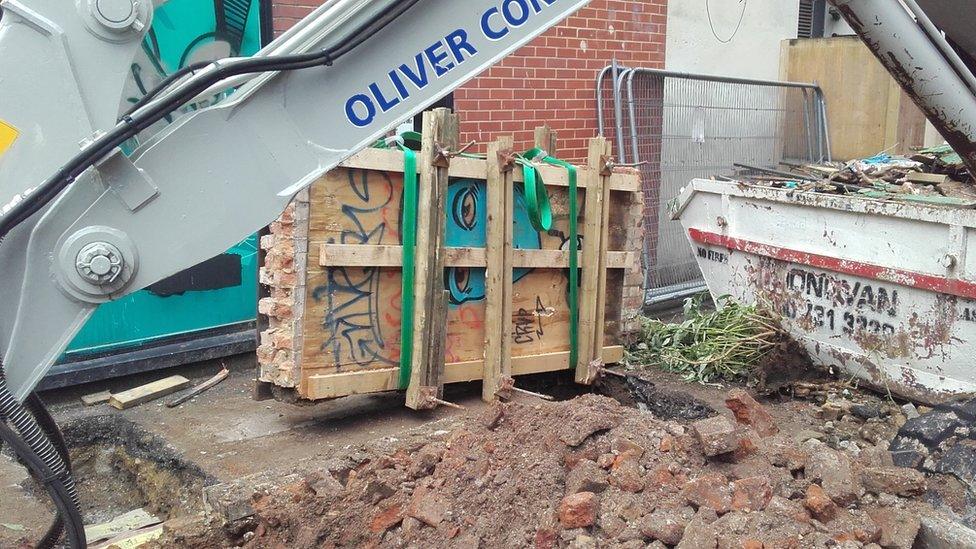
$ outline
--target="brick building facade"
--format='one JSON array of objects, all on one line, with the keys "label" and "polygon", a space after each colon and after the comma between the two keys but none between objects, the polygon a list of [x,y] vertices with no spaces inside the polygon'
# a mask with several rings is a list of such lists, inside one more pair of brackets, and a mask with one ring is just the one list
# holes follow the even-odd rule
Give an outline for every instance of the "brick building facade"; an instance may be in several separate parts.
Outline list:
[{"label": "brick building facade", "polygon": [[[597,133],[595,81],[598,72],[614,58],[626,65],[659,68],[664,68],[667,0],[593,0],[589,5],[502,61],[454,93],[454,108],[462,116],[462,141],[476,140],[481,144],[503,134],[514,135],[517,148],[526,149],[531,147],[534,127],[547,123],[558,132],[560,156],[570,160],[585,159],[586,140]],[[286,30],[321,4],[321,0],[273,0],[274,27],[276,34]]]}]

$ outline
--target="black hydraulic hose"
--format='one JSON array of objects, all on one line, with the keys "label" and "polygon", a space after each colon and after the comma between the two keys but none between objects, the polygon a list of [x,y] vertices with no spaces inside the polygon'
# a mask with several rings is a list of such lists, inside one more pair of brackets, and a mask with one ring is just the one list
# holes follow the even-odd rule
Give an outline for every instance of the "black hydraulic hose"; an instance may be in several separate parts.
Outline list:
[{"label": "black hydraulic hose", "polygon": [[33,391],[24,402],[25,407],[30,411],[41,428],[49,438],[70,471],[71,469],[69,449],[65,440],[63,434],[38,394]]},{"label": "black hydraulic hose", "polygon": [[0,241],[15,226],[43,208],[78,176],[117,147],[217,82],[238,75],[265,72],[297,70],[319,66],[329,66],[336,60],[351,51],[391,23],[420,0],[404,0],[366,23],[356,30],[349,39],[331,49],[318,52],[232,61],[212,71],[190,81],[180,93],[131,116],[123,117],[123,122],[104,135],[66,164],[32,193],[0,219]]},{"label": "black hydraulic hose", "polygon": [[152,100],[162,91],[185,76],[206,68],[211,65],[214,61],[201,61],[186,66],[169,75],[165,78],[156,86],[134,104],[130,108],[126,114],[131,114]]},{"label": "black hydraulic hose", "polygon": [[[80,502],[74,482],[67,465],[45,432],[27,408],[19,402],[8,389],[2,363],[0,361],[0,416],[5,417],[20,435],[19,439],[30,451],[30,456],[25,456],[22,452],[16,451],[24,460],[33,457],[39,460],[50,473],[42,476],[47,482],[60,487],[59,491],[66,499],[63,503],[71,512],[61,514],[69,532],[80,529],[82,543],[71,547],[84,548],[84,537],[83,526],[80,515]],[[14,445],[5,440],[9,444],[17,451]],[[61,502],[54,502],[60,506]]]},{"label": "black hydraulic hose", "polygon": [[142,107],[156,97],[160,92],[164,90],[175,82],[188,74],[192,73],[205,68],[211,65],[212,61],[205,61],[191,64],[176,71],[162,80],[158,85],[151,90],[130,107],[119,120],[120,121]]},{"label": "black hydraulic hose", "polygon": [[[82,520],[76,508],[72,505],[70,496],[61,477],[52,470],[32,449],[26,442],[4,423],[0,423],[0,440],[4,441],[22,459],[34,478],[39,479],[40,484],[47,490],[57,509],[59,517],[67,517],[67,540],[70,548],[83,548],[87,546]],[[43,545],[47,539],[47,535],[37,547],[47,549],[55,544]]]},{"label": "black hydraulic hose", "polygon": [[[71,464],[69,451],[65,440],[61,431],[52,417],[38,394],[34,391],[25,401],[25,407],[29,410],[52,443],[71,473]],[[53,548],[64,531],[64,521],[59,513],[50,527],[38,544],[38,549]]]}]

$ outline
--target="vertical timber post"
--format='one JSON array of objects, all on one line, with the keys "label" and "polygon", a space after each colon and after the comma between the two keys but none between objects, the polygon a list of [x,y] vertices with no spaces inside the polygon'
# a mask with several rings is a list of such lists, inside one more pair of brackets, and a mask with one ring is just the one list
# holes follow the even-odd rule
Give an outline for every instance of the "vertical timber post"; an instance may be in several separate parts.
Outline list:
[{"label": "vertical timber post", "polygon": [[557,156],[557,133],[552,130],[548,125],[544,125],[535,128],[534,133],[534,139],[535,147],[540,148],[548,152],[552,156]]},{"label": "vertical timber post", "polygon": [[512,308],[513,288],[513,237],[514,227],[513,214],[514,192],[513,174],[514,164],[514,141],[512,137],[502,137],[489,145],[487,155],[487,247],[485,347],[485,359],[483,371],[483,401],[490,402],[501,396],[507,386],[506,380],[511,377]]},{"label": "vertical timber post", "polygon": [[419,178],[415,275],[414,291],[417,305],[412,319],[414,326],[412,370],[406,397],[406,406],[414,410],[435,408],[439,399],[442,386],[440,374],[443,369],[446,332],[446,311],[444,273],[445,258],[444,243],[446,228],[445,206],[449,177],[450,151],[458,151],[459,135],[459,118],[448,109],[441,108],[424,113],[422,149],[417,163],[421,174]]},{"label": "vertical timber post", "polygon": [[609,172],[607,168],[610,155],[610,143],[603,137],[590,139],[588,151],[587,169],[584,173],[585,189],[584,222],[581,264],[582,268],[579,315],[579,351],[575,379],[580,384],[592,384],[597,373],[593,365],[594,361],[602,361],[603,345],[603,329],[602,324],[604,316],[599,307],[605,306],[605,291],[606,278],[607,220],[609,196]]}]

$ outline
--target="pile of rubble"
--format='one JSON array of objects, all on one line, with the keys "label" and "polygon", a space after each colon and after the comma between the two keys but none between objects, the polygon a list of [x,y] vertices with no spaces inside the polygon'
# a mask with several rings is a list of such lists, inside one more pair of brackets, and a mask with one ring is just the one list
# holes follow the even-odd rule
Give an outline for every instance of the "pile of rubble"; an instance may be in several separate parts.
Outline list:
[{"label": "pile of rubble", "polygon": [[919,496],[927,491],[927,478],[917,470],[894,466],[885,441],[873,446],[865,442],[850,449],[836,449],[816,438],[781,432],[770,413],[742,389],[734,389],[726,395],[729,412],[690,422],[661,421],[607,397],[588,395],[564,402],[497,404],[480,418],[422,436],[393,440],[351,454],[316,471],[293,476],[283,485],[257,487],[245,479],[230,489],[215,487],[208,495],[211,517],[169,526],[161,547],[407,547],[634,547],[725,548],[852,547],[913,547],[923,517],[933,512]]},{"label": "pile of rubble", "polygon": [[774,169],[738,164],[734,179],[775,187],[841,194],[857,194],[871,198],[894,199],[934,205],[976,207],[976,190],[973,179],[959,155],[947,145],[917,151],[912,156],[900,156],[881,153],[872,157],[843,163],[803,164],[785,164],[786,170]]}]

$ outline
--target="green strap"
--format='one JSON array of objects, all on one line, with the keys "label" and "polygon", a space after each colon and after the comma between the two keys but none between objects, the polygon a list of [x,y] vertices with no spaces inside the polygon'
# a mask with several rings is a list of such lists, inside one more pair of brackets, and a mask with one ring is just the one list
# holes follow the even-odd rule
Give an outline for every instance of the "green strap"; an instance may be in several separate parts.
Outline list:
[{"label": "green strap", "polygon": [[402,249],[401,300],[401,349],[398,385],[401,390],[408,389],[412,372],[415,297],[413,290],[415,275],[416,232],[418,189],[417,162],[416,152],[421,146],[421,133],[409,131],[399,135],[399,142],[392,142],[382,139],[375,142],[373,148],[389,149],[392,143],[404,152],[403,203],[403,216],[401,221]]},{"label": "green strap", "polygon": [[403,203],[403,217],[401,223],[402,245],[403,252],[402,267],[401,309],[402,313],[401,324],[401,349],[399,379],[399,387],[403,390],[408,388],[412,371],[413,340],[414,326],[413,322],[415,299],[413,288],[414,280],[418,185],[416,152],[403,146],[404,158]]},{"label": "green strap", "polygon": [[549,231],[552,225],[552,210],[547,191],[540,175],[535,167],[530,161],[546,153],[540,149],[536,148],[529,151],[522,156],[529,162],[522,162],[525,201],[530,220],[536,231],[545,232]]},{"label": "green strap", "polygon": [[[578,358],[578,319],[579,315],[578,294],[579,279],[578,262],[578,225],[577,168],[571,164],[548,155],[542,148],[535,148],[522,155],[529,161],[538,158],[548,164],[565,168],[568,173],[569,186],[568,190],[569,224],[569,295],[570,317],[569,329],[570,349],[569,361],[570,369],[575,369]],[[546,231],[551,227],[552,217],[551,208],[541,176],[531,162],[523,162],[523,171],[525,178],[525,193],[531,218],[537,230]],[[536,224],[536,217],[545,228],[541,229]],[[537,209],[533,216],[533,200]]]}]

